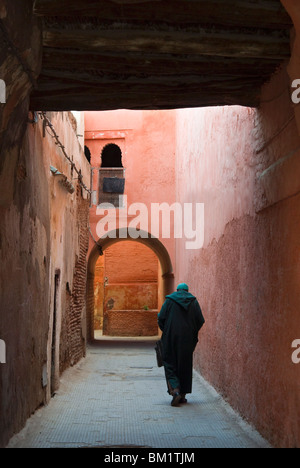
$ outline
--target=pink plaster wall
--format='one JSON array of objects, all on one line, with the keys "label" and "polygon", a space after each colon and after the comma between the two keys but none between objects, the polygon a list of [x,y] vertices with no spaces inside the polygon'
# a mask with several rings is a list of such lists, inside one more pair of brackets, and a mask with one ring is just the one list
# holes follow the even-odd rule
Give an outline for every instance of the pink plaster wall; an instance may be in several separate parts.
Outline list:
[{"label": "pink plaster wall", "polygon": [[[126,193],[129,202],[156,202],[205,203],[204,245],[202,249],[186,250],[186,239],[162,241],[167,247],[172,259],[177,282],[186,281],[200,301],[206,320],[195,356],[195,365],[225,398],[276,447],[300,447],[299,423],[300,419],[300,366],[292,362],[292,342],[299,337],[300,324],[299,313],[299,245],[300,140],[290,96],[290,80],[284,67],[262,90],[262,103],[259,110],[237,107],[194,109],[163,112],[136,112],[124,111],[86,114],[86,134],[93,157],[92,165],[100,164],[101,148],[108,142],[118,139],[122,148],[126,170]],[[91,211],[92,229],[97,221],[94,206]]]},{"label": "pink plaster wall", "polygon": [[[85,112],[85,143],[91,151],[91,164],[94,169],[93,190],[98,190],[99,186],[98,177],[98,172],[101,165],[101,154],[104,147],[109,143],[114,143],[120,147],[122,152],[122,161],[125,171],[125,195],[128,208],[135,204],[140,203],[144,204],[143,214],[138,211],[130,215],[126,208],[117,210],[117,222],[124,217],[124,212],[129,215],[127,221],[122,220],[122,227],[128,227],[136,217],[140,214],[143,225],[139,227],[149,235],[149,239],[143,239],[143,243],[154,251],[161,263],[157,277],[157,261],[156,265],[156,284],[151,284],[151,291],[141,289],[140,284],[137,302],[139,308],[147,305],[152,308],[160,308],[165,298],[165,294],[172,292],[173,284],[173,275],[170,263],[174,266],[175,260],[175,243],[174,238],[164,238],[161,231],[157,237],[161,243],[153,245],[157,242],[150,238],[154,233],[151,219],[152,203],[173,205],[176,196],[175,183],[175,125],[176,113],[172,111],[136,111],[120,110],[104,112]],[[89,268],[88,291],[88,322],[89,334],[93,340],[93,327],[95,323],[95,316],[96,304],[100,304],[95,294],[95,281],[93,267]],[[116,253],[112,265],[117,265],[119,277],[127,277],[130,262],[124,263],[122,255],[118,255],[118,249],[115,243],[111,250]],[[90,225],[94,239],[99,239],[97,224],[101,218],[97,210],[98,202],[94,196],[94,203],[90,210]],[[138,256],[142,260],[140,253],[141,245],[136,242],[130,242],[130,248],[126,248],[125,253],[135,261]],[[147,269],[152,268],[153,256],[149,265],[149,259],[145,259],[144,271],[140,275],[140,279],[144,282],[147,275]],[[92,265],[95,253],[95,242],[90,238],[89,265]],[[148,327],[144,328],[144,334],[153,329],[153,313]],[[137,305],[133,305],[131,309],[136,309]],[[138,293],[131,294],[134,298]],[[161,274],[169,273],[166,277]],[[128,297],[127,291],[124,297]],[[103,215],[107,217],[107,212]]]},{"label": "pink plaster wall", "polygon": [[201,332],[195,359],[196,367],[225,397],[246,418],[274,445],[280,447],[300,447],[300,366],[292,363],[292,342],[299,337],[300,324],[299,311],[299,290],[300,272],[299,268],[300,188],[300,141],[289,96],[289,81],[286,72],[282,71],[263,89],[261,110],[233,107],[187,110],[177,110],[177,160],[176,169],[177,199],[181,202],[205,202],[205,242],[202,250],[186,251],[184,241],[177,240],[176,249],[176,279],[189,283],[191,290],[200,300],[207,323]]},{"label": "pink plaster wall", "polygon": [[[114,143],[121,147],[123,157],[122,160],[125,171],[126,182],[125,187],[125,193],[127,197],[128,207],[134,203],[142,203],[146,205],[149,217],[144,219],[148,225],[148,232],[151,232],[151,203],[167,203],[171,206],[175,200],[175,119],[176,115],[174,111],[138,111],[118,110],[120,111],[96,112],[85,112],[85,144],[90,148],[92,155],[91,165],[98,170],[101,165],[101,151],[109,143]],[[160,236],[160,240],[167,250],[174,265],[175,259],[175,244],[174,239],[165,239]],[[96,225],[100,218],[96,213],[97,206],[93,205],[90,212],[91,228],[96,239]],[[97,185],[97,170],[94,170],[94,190]],[[90,249],[95,245],[91,240]],[[132,216],[128,221],[132,220],[136,216]]]}]

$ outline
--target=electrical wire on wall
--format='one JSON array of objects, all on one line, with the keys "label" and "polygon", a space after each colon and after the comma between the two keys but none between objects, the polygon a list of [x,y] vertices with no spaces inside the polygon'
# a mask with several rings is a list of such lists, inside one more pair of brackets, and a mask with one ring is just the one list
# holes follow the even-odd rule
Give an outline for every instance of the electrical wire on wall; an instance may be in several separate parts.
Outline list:
[{"label": "electrical wire on wall", "polygon": [[[46,128],[48,127],[50,131],[50,136],[55,139],[56,143],[60,148],[65,157],[71,165],[72,173],[74,170],[77,174],[79,183],[83,189],[87,191],[91,197],[92,191],[86,187],[83,181],[83,177],[80,169],[79,171],[71,158],[67,154],[64,146],[61,142],[51,122],[48,118],[45,112],[39,112],[40,117],[44,121]],[[93,235],[90,225],[89,226],[89,231],[90,235],[93,240],[99,251],[100,256],[103,256],[103,251],[101,245],[97,241]]]},{"label": "electrical wire on wall", "polygon": [[39,114],[41,118],[44,122],[46,130],[48,127],[50,131],[48,132],[51,137],[55,140],[57,145],[61,150],[63,154],[70,164],[72,173],[72,175],[74,170],[78,176],[78,181],[81,187],[91,196],[92,192],[84,183],[83,180],[83,176],[81,170],[78,169],[73,161],[69,156],[66,151],[64,146],[59,139],[59,138],[51,122],[48,118],[46,114],[46,112],[39,112]]}]

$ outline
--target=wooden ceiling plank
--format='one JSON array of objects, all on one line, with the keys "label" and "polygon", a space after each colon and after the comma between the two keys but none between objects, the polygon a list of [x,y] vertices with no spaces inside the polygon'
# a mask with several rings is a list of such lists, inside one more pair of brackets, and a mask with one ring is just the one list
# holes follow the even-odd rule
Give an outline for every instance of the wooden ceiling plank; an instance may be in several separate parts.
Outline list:
[{"label": "wooden ceiling plank", "polygon": [[222,92],[218,89],[212,94],[206,94],[204,89],[197,92],[188,94],[183,92],[181,96],[171,96],[161,93],[151,94],[143,92],[126,92],[122,95],[117,93],[104,93],[100,95],[90,94],[84,94],[80,96],[75,91],[73,95],[64,96],[60,95],[42,96],[32,96],[31,101],[31,110],[37,110],[42,109],[46,111],[50,111],[83,110],[87,111],[91,110],[95,111],[120,109],[120,103],[122,100],[122,108],[129,109],[150,109],[168,109],[194,107],[199,107],[199,102],[201,102],[201,107],[211,106],[234,105],[243,105],[247,107],[256,107],[259,103],[259,97],[250,92],[236,92],[235,94]]},{"label": "wooden ceiling plank", "polygon": [[37,0],[35,4],[35,13],[40,16],[54,16],[59,17],[72,16],[87,16],[100,18],[104,21],[122,19],[126,21],[150,21],[154,22],[163,21],[175,24],[193,24],[198,23],[230,26],[234,25],[241,26],[259,27],[263,26],[269,30],[277,26],[281,28],[290,28],[292,21],[279,0],[269,1],[260,0],[255,2],[241,0],[237,2],[232,0],[159,0],[148,0],[136,1],[124,0],[120,1],[114,0],[91,0],[87,2],[82,0]]},{"label": "wooden ceiling plank", "polygon": [[206,30],[202,30],[197,33],[177,31],[172,31],[134,30],[130,28],[120,30],[116,33],[115,29],[107,29],[99,31],[87,30],[45,30],[43,34],[44,46],[62,49],[66,48],[90,51],[116,51],[121,53],[134,52],[152,52],[162,54],[204,55],[208,56],[254,58],[263,58],[281,60],[287,59],[290,54],[289,41],[280,37],[242,34],[236,36],[229,32]]},{"label": "wooden ceiling plank", "polygon": [[243,74],[252,77],[259,75],[269,76],[277,67],[279,63],[271,61],[267,63],[261,60],[244,60],[231,59],[227,61],[222,58],[210,60],[210,57],[202,57],[197,60],[189,59],[181,60],[179,59],[175,60],[171,56],[158,59],[152,59],[150,55],[146,59],[141,57],[137,58],[131,58],[124,56],[115,57],[86,55],[79,54],[70,54],[66,51],[62,51],[58,49],[56,53],[44,54],[43,63],[43,70],[44,74],[58,72],[59,75],[73,73],[80,73],[84,70],[94,76],[112,75],[129,76],[147,76],[153,74],[166,77],[171,75],[178,74],[182,77],[191,75],[217,75],[230,74],[234,76]]},{"label": "wooden ceiling plank", "polygon": [[120,75],[110,75],[96,76],[85,71],[77,72],[75,75],[73,71],[44,70],[40,79],[39,86],[40,90],[42,86],[47,91],[48,88],[57,86],[58,82],[65,83],[70,86],[73,82],[85,86],[93,85],[97,86],[105,84],[111,84],[112,86],[133,85],[167,85],[168,87],[177,86],[189,86],[193,84],[200,86],[204,84],[209,86],[211,83],[216,84],[227,86],[231,83],[239,83],[242,87],[245,82],[255,84],[256,79],[258,83],[263,81],[263,77],[258,75],[251,77],[245,74],[239,73],[234,74],[225,73],[217,75],[212,73],[204,75],[185,75],[177,74],[169,75],[167,81],[165,76],[155,74],[151,75],[143,76],[132,75],[128,76]]}]

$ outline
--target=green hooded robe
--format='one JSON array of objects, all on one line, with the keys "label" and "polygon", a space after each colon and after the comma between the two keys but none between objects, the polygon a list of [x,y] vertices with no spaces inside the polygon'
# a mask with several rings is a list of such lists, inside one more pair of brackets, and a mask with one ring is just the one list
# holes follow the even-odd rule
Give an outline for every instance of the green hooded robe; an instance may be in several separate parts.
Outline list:
[{"label": "green hooded robe", "polygon": [[166,297],[166,300],[158,316],[158,323],[160,328],[163,332],[162,338],[163,348],[163,360],[168,388],[169,393],[172,394],[172,390],[179,389],[181,394],[192,393],[193,359],[193,354],[198,341],[198,334],[205,322],[200,306],[196,298],[186,290],[180,290]]}]

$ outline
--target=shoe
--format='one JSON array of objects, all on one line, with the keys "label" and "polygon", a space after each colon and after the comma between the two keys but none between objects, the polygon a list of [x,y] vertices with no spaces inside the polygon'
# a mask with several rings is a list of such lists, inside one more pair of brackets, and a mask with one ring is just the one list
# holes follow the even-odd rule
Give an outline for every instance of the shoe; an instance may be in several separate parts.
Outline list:
[{"label": "shoe", "polygon": [[181,395],[180,404],[184,404],[188,403],[188,401],[185,397],[185,395]]},{"label": "shoe", "polygon": [[180,393],[176,392],[175,394],[174,392],[173,399],[171,405],[174,407],[178,406],[180,403],[181,397]]}]

